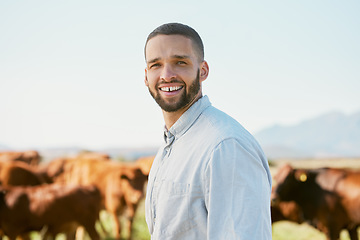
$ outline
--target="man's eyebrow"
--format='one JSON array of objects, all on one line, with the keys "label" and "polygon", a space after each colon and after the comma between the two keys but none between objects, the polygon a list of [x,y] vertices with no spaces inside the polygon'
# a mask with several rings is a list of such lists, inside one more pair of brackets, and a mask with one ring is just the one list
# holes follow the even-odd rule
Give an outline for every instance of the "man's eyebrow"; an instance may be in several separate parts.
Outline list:
[{"label": "man's eyebrow", "polygon": [[156,58],[152,59],[146,62],[149,64],[156,62],[160,60],[160,58]]},{"label": "man's eyebrow", "polygon": [[187,55],[174,55],[171,57],[179,59],[188,59],[191,57]]}]

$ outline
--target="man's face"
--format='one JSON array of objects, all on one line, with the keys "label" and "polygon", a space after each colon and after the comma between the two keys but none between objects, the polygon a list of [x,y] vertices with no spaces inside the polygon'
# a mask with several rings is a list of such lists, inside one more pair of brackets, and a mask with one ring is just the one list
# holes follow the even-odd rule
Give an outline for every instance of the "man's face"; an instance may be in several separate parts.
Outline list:
[{"label": "man's face", "polygon": [[185,110],[201,96],[201,82],[207,78],[208,68],[206,61],[200,61],[196,55],[191,40],[181,35],[157,35],[148,41],[145,53],[147,66],[145,70],[145,83],[148,88],[150,93],[162,109],[167,112],[175,112],[181,110]]}]

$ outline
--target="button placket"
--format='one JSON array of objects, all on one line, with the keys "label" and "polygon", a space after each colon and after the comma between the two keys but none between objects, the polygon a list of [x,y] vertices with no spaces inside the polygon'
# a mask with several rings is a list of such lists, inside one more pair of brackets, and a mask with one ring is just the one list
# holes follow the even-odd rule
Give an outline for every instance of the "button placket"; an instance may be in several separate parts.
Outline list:
[{"label": "button placket", "polygon": [[152,182],[153,183],[150,194],[150,207],[152,223],[152,229],[156,228],[155,227],[157,211],[156,212],[157,204],[157,193],[159,186],[159,185],[156,181],[157,179],[161,179],[161,172],[160,170],[163,166],[166,159],[169,158],[174,140],[175,140],[175,136],[169,131],[165,133],[164,134],[164,139],[166,143],[166,145],[163,150],[160,161],[159,166],[158,166]]},{"label": "button placket", "polygon": [[[153,189],[158,187],[159,184],[156,183],[156,179],[160,178],[161,180],[161,174],[160,176],[161,171],[160,170],[163,166],[166,159],[169,158],[174,140],[175,140],[175,136],[168,132],[166,136],[165,140],[167,144],[164,148],[159,166],[157,170],[154,178],[154,182]],[[153,193],[153,190],[151,193],[151,199],[153,211],[153,222],[155,226],[156,218],[156,205],[157,200],[156,197]]]},{"label": "button placket", "polygon": [[[169,144],[165,146],[165,147],[163,151],[161,160],[158,168],[157,169],[153,182],[154,182],[153,187],[151,193],[151,199],[153,222],[153,223],[155,227],[156,217],[156,210],[157,206],[156,201],[157,203],[156,193],[158,190],[159,184],[155,182],[159,177],[161,180],[161,174],[160,176],[161,171],[160,170],[163,166],[166,159],[167,158],[169,158],[171,152],[172,144],[175,139],[173,135],[172,138],[168,139],[171,141],[167,141]],[[154,189],[156,190],[154,193]]]}]

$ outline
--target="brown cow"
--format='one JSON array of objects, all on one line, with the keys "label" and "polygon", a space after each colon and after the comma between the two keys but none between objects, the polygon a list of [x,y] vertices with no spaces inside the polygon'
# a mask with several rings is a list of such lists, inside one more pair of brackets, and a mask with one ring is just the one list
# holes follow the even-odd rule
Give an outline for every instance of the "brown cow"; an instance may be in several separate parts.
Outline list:
[{"label": "brown cow", "polygon": [[2,162],[9,161],[19,161],[27,163],[27,164],[35,166],[39,164],[41,159],[41,158],[38,152],[33,150],[28,150],[30,151],[1,151],[0,154],[0,161],[4,161]]},{"label": "brown cow", "polygon": [[68,182],[70,181],[65,181],[64,176],[65,172],[72,172],[67,168],[71,168],[73,164],[71,163],[76,161],[85,160],[90,160],[97,161],[95,160],[104,161],[110,161],[110,156],[107,154],[95,152],[83,152],[74,157],[62,157],[54,159],[47,163],[39,166],[38,170],[39,174],[43,176],[46,180],[48,182],[58,182],[63,181]]},{"label": "brown cow", "polygon": [[121,232],[120,224],[119,220],[117,216],[122,215],[127,211],[126,214],[128,222],[127,224],[129,235],[129,239],[132,239],[132,226],[134,218],[138,205],[140,201],[144,195],[143,191],[145,183],[147,180],[147,176],[143,174],[139,168],[130,166],[126,166],[121,169],[117,170],[111,172],[107,178],[105,202],[105,206],[107,210],[112,214],[115,224],[115,236],[118,238]]},{"label": "brown cow", "polygon": [[153,162],[155,157],[156,156],[150,156],[146,157],[142,157],[138,159],[135,161],[135,165],[139,167],[143,173],[144,175],[148,176]]},{"label": "brown cow", "polygon": [[2,162],[0,169],[0,186],[33,186],[42,184],[47,182],[45,176],[38,172],[36,166],[31,166],[23,162],[13,161],[15,162],[9,161],[11,162]]},{"label": "brown cow", "polygon": [[8,236],[10,240],[15,240],[17,236],[25,235],[30,231],[40,231],[44,226],[46,230],[45,237],[51,236],[55,237],[57,233],[70,231],[73,233],[75,229],[78,225],[82,225],[88,233],[92,240],[98,240],[99,236],[95,229],[95,224],[99,216],[101,198],[98,189],[93,186],[84,187],[54,184],[45,185],[30,187],[13,187],[3,188],[0,192],[0,227],[4,234]]},{"label": "brown cow", "polygon": [[64,158],[58,158],[54,159],[47,163],[39,166],[38,171],[42,176],[50,182],[60,182],[63,180],[66,169],[69,165],[70,166],[69,162],[70,163],[76,160],[77,159],[71,158],[66,158],[62,157]]},{"label": "brown cow", "polygon": [[121,231],[121,227],[118,216],[122,214],[127,210],[127,214],[129,233],[131,239],[131,232],[133,219],[138,205],[144,194],[143,190],[145,183],[147,180],[147,175],[144,175],[140,167],[135,164],[125,164],[116,162],[85,159],[79,159],[75,160],[65,160],[62,165],[63,169],[62,173],[57,176],[55,181],[82,185],[84,186],[92,184],[98,187],[102,196],[102,206],[111,214],[114,221],[114,234],[116,238],[119,238]]},{"label": "brown cow", "polygon": [[335,240],[339,238],[340,231],[344,228],[348,230],[352,240],[358,240],[357,229],[360,223],[360,172],[347,169],[324,168],[318,169],[293,169],[290,165],[285,165],[278,170],[274,178],[277,183],[275,190],[275,200],[288,201],[295,201],[302,210],[304,219],[317,228],[325,233],[328,239]]}]

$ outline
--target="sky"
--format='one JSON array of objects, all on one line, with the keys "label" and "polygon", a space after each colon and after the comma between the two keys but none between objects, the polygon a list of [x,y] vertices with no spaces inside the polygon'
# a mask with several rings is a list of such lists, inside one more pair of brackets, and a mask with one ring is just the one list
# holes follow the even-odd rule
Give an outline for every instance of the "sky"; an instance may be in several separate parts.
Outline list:
[{"label": "sky", "polygon": [[196,29],[202,38],[205,46],[205,58],[210,68],[209,78],[203,83],[203,94],[208,95],[212,104],[237,120],[253,134],[275,124],[292,125],[328,112],[337,111],[350,114],[360,111],[360,2],[356,0],[340,1],[316,1],[312,0],[296,1],[208,1],[120,1],[111,0],[103,1],[83,0],[45,1],[5,0],[0,2],[0,145],[13,149],[53,148],[75,146],[93,150],[114,147],[158,147],[162,142],[164,123],[161,110],[150,95],[144,83],[144,46],[147,35],[160,24],[171,22],[184,23]]}]

